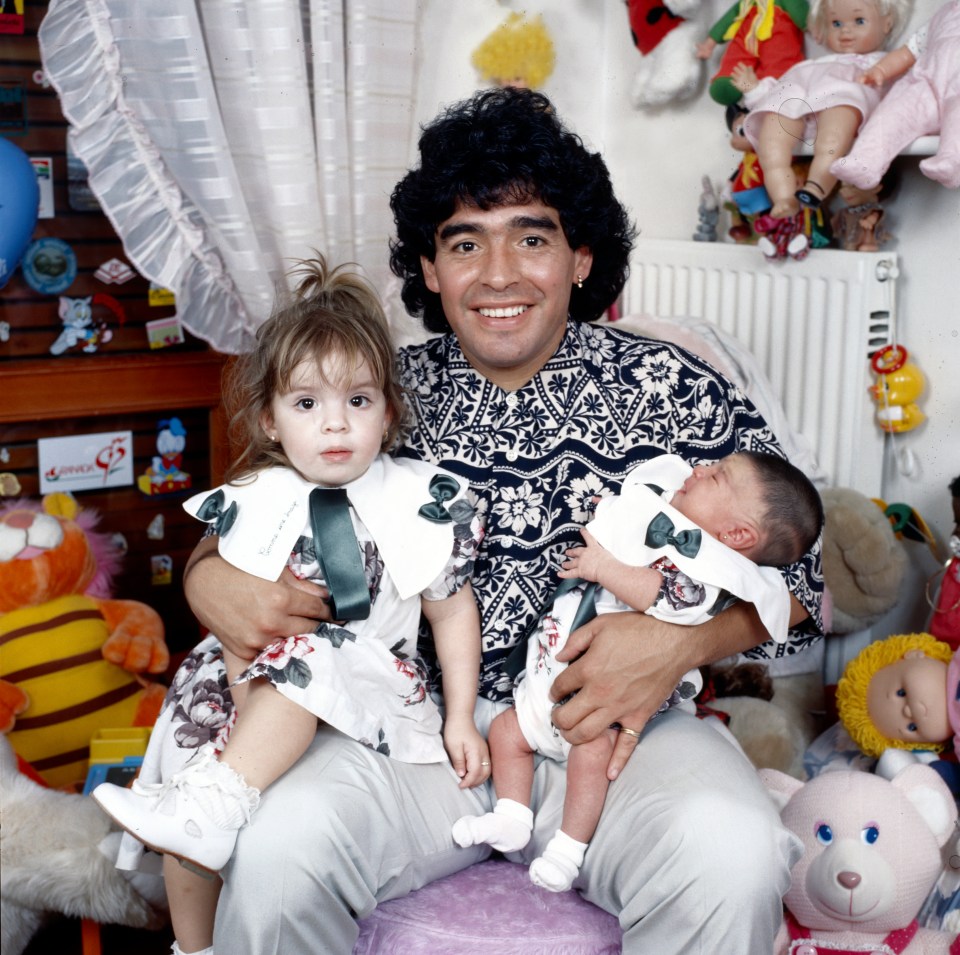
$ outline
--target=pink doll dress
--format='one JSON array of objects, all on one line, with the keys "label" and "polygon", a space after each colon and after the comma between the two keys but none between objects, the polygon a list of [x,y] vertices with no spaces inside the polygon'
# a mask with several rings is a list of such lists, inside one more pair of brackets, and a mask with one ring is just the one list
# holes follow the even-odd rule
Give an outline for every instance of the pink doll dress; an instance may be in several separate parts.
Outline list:
[{"label": "pink doll dress", "polygon": [[939,132],[940,142],[937,154],[920,162],[920,170],[930,178],[950,188],[960,188],[960,0],[948,0],[932,18],[924,34],[915,34],[908,43],[916,58],[915,66],[892,84],[881,108],[873,119],[865,124],[850,153],[832,165],[831,172],[840,179],[862,188],[869,188],[879,182],[894,158],[918,137]]},{"label": "pink doll dress", "polygon": [[883,50],[866,54],[830,54],[816,59],[806,60],[792,67],[779,79],[767,78],[760,80],[758,86],[744,95],[744,103],[750,110],[744,121],[744,133],[752,144],[756,147],[764,114],[773,112],[788,118],[807,120],[802,139],[809,144],[815,142],[817,134],[816,114],[832,107],[844,105],[855,107],[861,113],[861,125],[881,101],[881,91],[858,82],[857,78],[884,56]]}]

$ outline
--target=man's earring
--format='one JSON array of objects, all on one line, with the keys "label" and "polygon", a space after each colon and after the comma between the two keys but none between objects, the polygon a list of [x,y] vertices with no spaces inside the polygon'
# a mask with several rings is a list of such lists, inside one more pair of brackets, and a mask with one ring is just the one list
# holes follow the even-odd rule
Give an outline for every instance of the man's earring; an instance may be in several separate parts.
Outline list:
[{"label": "man's earring", "polygon": [[578,289],[582,289],[583,287],[583,277],[580,273],[577,276],[577,282],[576,282]]}]

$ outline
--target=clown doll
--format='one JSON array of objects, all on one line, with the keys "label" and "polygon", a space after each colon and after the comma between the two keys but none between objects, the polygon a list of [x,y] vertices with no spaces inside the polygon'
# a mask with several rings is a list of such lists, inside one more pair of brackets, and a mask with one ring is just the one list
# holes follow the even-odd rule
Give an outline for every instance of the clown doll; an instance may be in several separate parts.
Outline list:
[{"label": "clown doll", "polygon": [[751,66],[758,77],[779,77],[790,67],[804,59],[804,34],[808,13],[808,0],[739,0],[710,29],[707,39],[697,45],[696,54],[700,59],[707,60],[719,44],[727,43],[717,71],[710,83],[709,94],[717,102],[724,106],[739,102],[742,94],[732,81],[733,70],[740,64]]}]

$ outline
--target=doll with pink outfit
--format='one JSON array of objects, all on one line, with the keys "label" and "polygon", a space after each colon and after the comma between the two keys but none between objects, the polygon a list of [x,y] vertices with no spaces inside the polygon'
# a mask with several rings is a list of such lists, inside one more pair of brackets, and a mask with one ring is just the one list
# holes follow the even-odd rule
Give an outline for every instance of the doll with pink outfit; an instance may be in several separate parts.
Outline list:
[{"label": "doll with pink outfit", "polygon": [[[760,78],[749,66],[739,65],[732,75],[733,82],[744,94],[743,101],[750,111],[744,122],[744,131],[758,155],[772,203],[771,216],[784,219],[796,217],[802,206],[816,208],[830,195],[837,181],[830,169],[834,157],[846,155],[860,127],[880,102],[882,91],[858,82],[862,73],[884,58],[883,49],[905,18],[906,0],[813,0],[808,24],[814,38],[828,48],[829,54],[794,65],[778,79]],[[812,145],[813,154],[805,182],[799,183],[792,167],[793,156],[802,141]]]},{"label": "doll with pink outfit", "polygon": [[865,85],[877,86],[896,80],[880,105],[862,128],[849,154],[833,163],[829,169],[837,178],[863,188],[871,187],[880,181],[894,157],[918,137],[939,133],[940,141],[936,154],[922,161],[919,168],[925,175],[949,188],[960,188],[960,0],[949,0],[905,45],[891,52],[865,73],[862,79]]}]

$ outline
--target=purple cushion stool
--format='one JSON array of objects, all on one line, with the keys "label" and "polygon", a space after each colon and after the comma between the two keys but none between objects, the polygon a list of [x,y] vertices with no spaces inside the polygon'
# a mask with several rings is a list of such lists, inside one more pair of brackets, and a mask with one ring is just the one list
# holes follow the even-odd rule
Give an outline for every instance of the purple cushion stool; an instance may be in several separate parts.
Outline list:
[{"label": "purple cushion stool", "polygon": [[622,935],[617,919],[580,897],[575,891],[553,893],[531,884],[526,866],[499,860],[482,862],[428,885],[404,897],[382,903],[369,916],[359,922],[360,934],[352,955],[476,955],[487,952],[502,955],[618,955],[622,950]]}]

